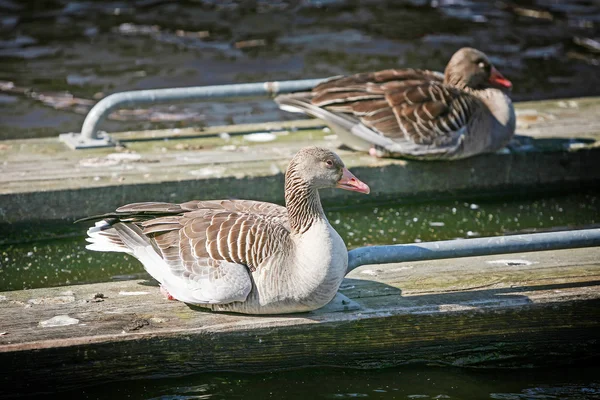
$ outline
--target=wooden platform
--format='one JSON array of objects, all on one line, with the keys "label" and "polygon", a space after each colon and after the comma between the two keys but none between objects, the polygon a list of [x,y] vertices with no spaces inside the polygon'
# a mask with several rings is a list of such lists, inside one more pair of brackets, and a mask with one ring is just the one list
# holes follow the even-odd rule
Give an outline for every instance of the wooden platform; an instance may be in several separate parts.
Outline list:
[{"label": "wooden platform", "polygon": [[287,316],[248,316],[204,312],[181,303],[164,299],[152,281],[130,281],[0,293],[0,386],[21,393],[35,393],[121,380],[171,376],[210,371],[237,371],[252,372],[308,366],[380,367],[416,362],[476,367],[544,366],[585,361],[599,357],[600,301],[600,248],[578,249],[397,264],[363,266],[352,272],[339,288],[351,301],[343,305],[348,311],[328,307],[314,312]]},{"label": "wooden platform", "polygon": [[[201,199],[240,197],[275,202],[283,201],[283,172],[293,154],[303,146],[318,145],[337,149],[340,144],[337,138],[322,127],[322,123],[316,119],[293,122],[221,127],[214,127],[201,132],[193,129],[120,133],[113,136],[121,140],[125,147],[72,151],[56,139],[13,140],[0,142],[0,224],[53,220],[69,220],[110,211],[123,204],[138,201],[183,201]],[[346,163],[359,177],[371,186],[371,196],[354,196],[343,191],[326,191],[322,197],[324,202],[338,203],[412,198],[453,197],[466,193],[471,196],[522,191],[568,190],[599,184],[600,177],[600,98],[587,98],[518,104],[518,134],[523,135],[509,149],[461,161],[445,162],[424,162],[373,158],[365,154],[347,151],[338,151]],[[268,132],[262,135],[247,135],[254,132]]]}]

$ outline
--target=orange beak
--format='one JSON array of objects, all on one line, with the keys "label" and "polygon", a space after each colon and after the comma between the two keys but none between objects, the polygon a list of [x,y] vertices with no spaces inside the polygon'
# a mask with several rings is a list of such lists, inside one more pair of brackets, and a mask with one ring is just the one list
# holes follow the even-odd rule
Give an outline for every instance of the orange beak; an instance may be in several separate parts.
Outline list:
[{"label": "orange beak", "polygon": [[346,168],[343,169],[343,174],[341,178],[337,183],[336,187],[346,190],[359,192],[361,193],[370,194],[370,187],[358,179]]},{"label": "orange beak", "polygon": [[490,74],[489,82],[496,86],[502,87],[504,88],[511,89],[512,87],[512,83],[501,74],[496,68],[492,66]]}]

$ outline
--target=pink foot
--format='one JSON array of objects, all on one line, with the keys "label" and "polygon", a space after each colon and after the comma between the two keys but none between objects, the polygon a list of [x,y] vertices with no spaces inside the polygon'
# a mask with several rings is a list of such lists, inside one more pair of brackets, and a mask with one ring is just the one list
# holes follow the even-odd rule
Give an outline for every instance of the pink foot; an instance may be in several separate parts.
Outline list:
[{"label": "pink foot", "polygon": [[375,147],[371,147],[369,150],[369,155],[371,155],[373,157],[380,158],[380,155],[378,151]]},{"label": "pink foot", "polygon": [[160,289],[160,291],[167,300],[176,300],[161,284]]}]

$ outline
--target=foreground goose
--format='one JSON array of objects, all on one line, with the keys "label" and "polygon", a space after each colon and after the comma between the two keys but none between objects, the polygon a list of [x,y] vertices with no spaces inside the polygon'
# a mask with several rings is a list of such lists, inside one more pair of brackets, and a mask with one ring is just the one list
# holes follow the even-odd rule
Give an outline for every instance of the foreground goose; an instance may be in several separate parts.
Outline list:
[{"label": "foreground goose", "polygon": [[322,307],[334,297],[347,270],[348,256],[345,244],[324,215],[318,192],[322,188],[334,187],[369,194],[369,187],[354,176],[335,153],[323,148],[309,147],[299,151],[290,162],[285,177],[285,207],[269,203],[245,200],[193,201],[181,204],[159,203],[137,203],[123,206],[88,230],[88,249],[99,251],[117,251],[131,254],[142,262],[145,268],[174,299],[220,311],[229,311],[253,314],[276,314],[309,311]]},{"label": "foreground goose", "polygon": [[501,149],[511,140],[515,129],[515,114],[511,100],[503,91],[511,88],[512,84],[497,71],[484,53],[472,48],[463,48],[456,52],[449,62],[443,76],[439,73],[425,70],[405,69],[393,69],[332,78],[316,86],[312,91],[279,96],[274,100],[286,111],[301,112],[321,119],[329,124],[347,146],[379,156],[398,156],[427,159],[458,159]]}]

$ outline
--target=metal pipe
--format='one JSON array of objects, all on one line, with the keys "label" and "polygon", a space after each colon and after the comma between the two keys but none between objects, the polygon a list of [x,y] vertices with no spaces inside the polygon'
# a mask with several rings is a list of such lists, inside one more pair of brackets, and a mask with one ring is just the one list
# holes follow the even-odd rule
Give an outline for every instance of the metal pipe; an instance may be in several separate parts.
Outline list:
[{"label": "metal pipe", "polygon": [[113,110],[121,108],[133,108],[141,105],[185,101],[193,101],[218,98],[267,95],[274,95],[280,93],[286,93],[298,91],[309,90],[325,79],[308,79],[306,80],[284,81],[223,85],[145,90],[121,92],[110,95],[98,102],[88,113],[82,127],[81,133],[82,139],[92,140],[99,139],[97,132],[100,124]]},{"label": "metal pipe", "polygon": [[489,255],[575,248],[600,246],[600,228],[590,229],[493,237],[408,244],[362,247],[349,251],[348,272],[362,265],[368,265],[451,258],[468,257]]}]

